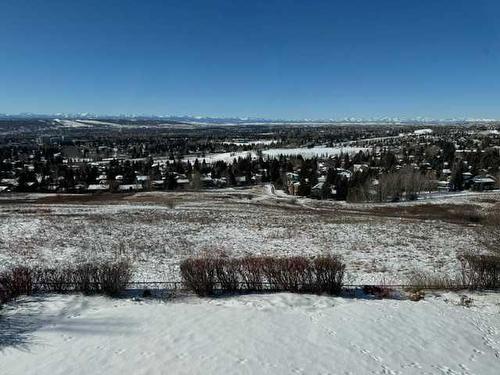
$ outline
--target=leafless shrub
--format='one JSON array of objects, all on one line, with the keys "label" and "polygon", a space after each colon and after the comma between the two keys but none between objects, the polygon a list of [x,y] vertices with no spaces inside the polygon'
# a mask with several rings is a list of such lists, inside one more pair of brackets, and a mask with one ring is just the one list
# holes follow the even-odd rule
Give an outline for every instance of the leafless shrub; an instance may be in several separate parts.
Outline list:
[{"label": "leafless shrub", "polygon": [[228,258],[216,256],[212,257],[188,258],[180,264],[181,275],[186,286],[197,294],[203,296],[212,295],[218,285],[223,292],[231,292],[242,291],[247,292],[263,290],[266,283],[268,290],[283,291],[298,293],[320,293],[337,294],[341,291],[345,270],[345,266],[337,256],[323,256],[312,259],[300,256],[292,257],[272,257],[266,256],[258,257]]},{"label": "leafless shrub", "polygon": [[407,282],[408,286],[406,289],[412,292],[417,292],[424,289],[431,289],[454,290],[460,289],[463,285],[458,276],[455,277],[444,274],[438,273],[434,273],[418,271],[414,271],[408,278]]},{"label": "leafless shrub", "polygon": [[36,268],[33,273],[34,277],[34,281],[36,285],[37,289],[47,292],[62,293],[68,292],[73,289],[72,283],[74,282],[74,278],[72,273],[72,269],[68,267],[58,267],[56,268]]},{"label": "leafless shrub", "polygon": [[0,305],[21,295],[28,295],[33,293],[33,271],[27,267],[19,266],[0,274]]},{"label": "leafless shrub", "polygon": [[463,284],[472,289],[494,289],[500,287],[500,255],[487,255],[465,254],[459,258],[461,263]]},{"label": "leafless shrub", "polygon": [[297,256],[295,257],[284,258],[276,257],[265,257],[263,263],[262,262],[264,275],[268,283],[278,290],[288,291],[297,293],[305,289],[309,290],[312,285],[312,277],[311,273],[310,260],[304,257]]},{"label": "leafless shrub", "polygon": [[22,295],[28,295],[32,294],[33,290],[33,271],[29,268],[24,266],[20,266],[11,270],[10,280],[10,287],[12,295],[16,297]]},{"label": "leafless shrub", "polygon": [[263,268],[264,258],[255,256],[255,257],[249,256],[243,258],[239,260],[239,279],[244,283],[244,288],[248,291],[258,291],[262,290],[262,284],[264,280]]},{"label": "leafless shrub", "polygon": [[190,289],[200,296],[213,295],[216,284],[216,270],[215,263],[213,258],[205,257],[207,258],[189,258],[183,261],[180,265],[180,271],[184,284]]},{"label": "leafless shrub", "polygon": [[8,301],[21,295],[28,295],[38,291],[44,292],[63,293],[70,291],[75,291],[87,294],[106,294],[112,296],[117,294],[125,288],[131,277],[131,267],[129,261],[119,261],[117,262],[91,262],[74,266],[62,266],[54,268],[38,268],[18,267],[0,274],[0,303]]},{"label": "leafless shrub", "polygon": [[130,280],[132,275],[132,268],[130,263],[126,260],[122,260],[117,262],[106,262],[101,264],[99,272],[99,277],[98,281],[100,285],[102,293],[112,296],[116,295],[125,289],[127,284]]},{"label": "leafless shrub", "polygon": [[10,272],[3,272],[1,273],[0,274],[0,308],[3,303],[9,302],[8,301],[13,298],[11,291],[11,277]]},{"label": "leafless shrub", "polygon": [[112,296],[117,294],[121,291],[125,289],[126,285],[130,280],[131,276],[131,264],[127,261],[124,260],[116,262],[86,263],[77,265],[73,272],[74,283],[78,291],[88,294],[98,294],[103,293]]},{"label": "leafless shrub", "polygon": [[222,289],[228,292],[236,292],[239,288],[239,273],[240,264],[236,259],[232,258],[219,257],[214,259],[215,271],[216,278]]},{"label": "leafless shrub", "polygon": [[331,255],[315,257],[312,264],[314,269],[313,272],[315,276],[315,285],[318,293],[339,294],[342,287],[345,274],[345,265],[340,258],[341,257]]}]

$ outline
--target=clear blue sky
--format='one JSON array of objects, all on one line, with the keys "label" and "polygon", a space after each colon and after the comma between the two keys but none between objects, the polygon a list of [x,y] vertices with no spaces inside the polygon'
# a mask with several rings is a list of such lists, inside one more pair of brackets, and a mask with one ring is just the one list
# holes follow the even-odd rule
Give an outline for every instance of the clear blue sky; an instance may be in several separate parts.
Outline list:
[{"label": "clear blue sky", "polygon": [[187,114],[221,116],[258,116],[272,118],[327,118],[387,116],[467,117],[500,118],[500,0],[394,0],[338,1],[236,0],[218,1],[162,0],[0,0],[0,113],[32,112],[43,113],[68,112],[170,114]]}]

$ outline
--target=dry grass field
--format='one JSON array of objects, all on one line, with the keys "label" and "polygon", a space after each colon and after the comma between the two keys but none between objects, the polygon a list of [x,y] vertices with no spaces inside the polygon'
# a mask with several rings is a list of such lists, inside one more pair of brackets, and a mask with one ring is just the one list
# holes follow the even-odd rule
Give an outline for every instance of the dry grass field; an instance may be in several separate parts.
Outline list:
[{"label": "dry grass field", "polygon": [[158,192],[121,195],[26,195],[3,196],[0,202],[0,266],[5,267],[19,263],[50,264],[82,261],[97,258],[129,258],[134,263],[134,280],[177,280],[179,260],[198,254],[219,252],[236,256],[252,254],[272,255],[315,254],[333,253],[341,255],[347,264],[348,281],[355,283],[404,283],[414,271],[453,274],[458,268],[457,254],[469,251],[482,251],[475,231],[481,223],[483,213],[498,204],[499,194],[492,194],[422,202],[391,204],[351,204],[329,201],[318,201],[289,197],[264,187],[250,189],[168,193]]}]

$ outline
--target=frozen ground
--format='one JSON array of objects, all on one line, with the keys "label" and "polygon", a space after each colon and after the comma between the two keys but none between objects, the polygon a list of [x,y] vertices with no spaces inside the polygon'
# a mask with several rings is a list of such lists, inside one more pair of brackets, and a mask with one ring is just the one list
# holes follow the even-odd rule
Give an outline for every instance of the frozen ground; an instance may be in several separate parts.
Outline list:
[{"label": "frozen ground", "polygon": [[[90,197],[80,196],[22,196],[17,201],[13,198],[0,201],[0,268],[20,263],[49,264],[79,261],[95,258],[129,257],[134,263],[135,270],[134,279],[138,281],[165,281],[178,279],[177,265],[183,258],[205,252],[222,252],[237,256],[251,254],[284,255],[334,253],[342,255],[347,264],[351,282],[360,283],[404,283],[414,270],[453,273],[457,268],[457,253],[477,249],[474,225],[447,221],[420,211],[411,212],[412,205],[357,205],[292,198],[269,188],[256,188],[247,190],[228,189],[214,192],[184,193],[146,193],[122,196],[114,195]],[[460,198],[462,202],[474,203],[480,208],[493,204],[475,202],[476,196]],[[436,204],[438,217],[444,209]]]},{"label": "frozen ground", "polygon": [[161,301],[112,300],[101,297],[63,296],[27,297],[6,307],[0,320],[0,367],[2,375],[113,374],[311,374],[497,374],[500,367],[500,300],[498,294],[472,294],[472,307],[461,306],[459,294],[448,293],[440,296],[428,296],[420,302],[401,300],[371,300],[285,294],[240,296],[231,298],[201,299],[190,297]]}]

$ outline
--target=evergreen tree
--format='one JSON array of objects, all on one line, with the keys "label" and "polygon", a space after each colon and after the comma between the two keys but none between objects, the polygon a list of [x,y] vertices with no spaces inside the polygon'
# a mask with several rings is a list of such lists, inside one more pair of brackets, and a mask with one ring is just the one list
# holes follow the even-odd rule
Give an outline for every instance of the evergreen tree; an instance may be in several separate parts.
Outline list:
[{"label": "evergreen tree", "polygon": [[453,191],[459,191],[463,190],[464,186],[463,174],[463,166],[462,162],[460,162],[455,164],[451,174],[450,181],[451,187]]}]

